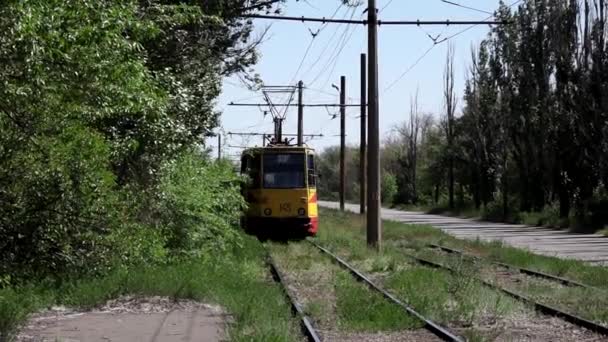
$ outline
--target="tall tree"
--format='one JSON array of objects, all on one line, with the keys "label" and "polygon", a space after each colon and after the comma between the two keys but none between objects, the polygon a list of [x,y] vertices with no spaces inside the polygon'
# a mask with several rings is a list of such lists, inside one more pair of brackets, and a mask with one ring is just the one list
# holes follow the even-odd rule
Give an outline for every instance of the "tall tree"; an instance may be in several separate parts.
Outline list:
[{"label": "tall tree", "polygon": [[455,93],[454,57],[454,46],[450,43],[448,47],[444,72],[444,89],[443,93],[444,97],[444,117],[443,121],[447,145],[446,147],[448,163],[448,189],[449,205],[450,209],[454,209],[455,205],[454,200],[454,148],[453,150],[454,136],[455,114],[457,103],[457,99]]}]

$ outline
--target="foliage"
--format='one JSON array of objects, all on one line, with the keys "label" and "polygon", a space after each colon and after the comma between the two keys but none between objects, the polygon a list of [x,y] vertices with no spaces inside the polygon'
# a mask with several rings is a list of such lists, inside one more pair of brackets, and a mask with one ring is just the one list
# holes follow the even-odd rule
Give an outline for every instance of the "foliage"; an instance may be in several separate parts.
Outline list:
[{"label": "foliage", "polygon": [[[320,176],[318,184],[319,193],[322,199],[328,200],[329,199],[337,200],[339,195],[340,182],[339,177],[340,151],[340,147],[330,147],[322,152],[317,159],[317,169]],[[359,151],[356,147],[347,146],[345,159],[346,165],[346,177],[345,196],[347,201],[359,201],[359,187],[358,183],[359,175]]]},{"label": "foliage", "polygon": [[63,305],[76,309],[90,309],[122,295],[143,296],[141,297],[163,296],[175,299],[190,299],[220,305],[233,316],[233,322],[227,326],[227,333],[231,341],[294,341],[298,335],[298,325],[290,314],[290,308],[281,287],[267,279],[266,253],[261,244],[252,237],[242,236],[242,245],[223,255],[214,255],[204,259],[191,258],[161,265],[146,264],[135,267],[115,269],[103,277],[85,277],[81,279],[67,281],[60,285],[39,284],[0,289],[0,341],[9,341],[28,314],[46,308]]},{"label": "foliage", "polygon": [[0,9],[0,41],[0,200],[0,281],[3,285],[29,278],[61,277],[66,274],[103,273],[116,264],[133,264],[162,261],[170,254],[200,255],[208,250],[224,250],[237,241],[231,226],[241,202],[228,168],[203,162],[206,157],[189,152],[203,147],[204,140],[217,125],[218,112],[213,109],[223,76],[238,74],[253,85],[257,81],[250,68],[257,60],[258,38],[252,36],[253,24],[239,16],[243,13],[265,12],[281,1],[246,0],[185,2],[181,1],[92,1],[27,0],[4,2]]},{"label": "foliage", "polygon": [[382,176],[381,189],[382,203],[392,203],[394,198],[398,192],[397,185],[396,177],[392,174],[386,171]]},{"label": "foliage", "polygon": [[[516,8],[502,2],[496,13],[497,18],[511,24],[495,26],[484,40],[471,51],[471,61],[464,89],[462,112],[456,115],[454,109],[452,49],[448,54],[444,79],[445,112],[438,114],[426,129],[420,129],[420,136],[414,140],[418,120],[414,115],[398,127],[400,132],[386,139],[382,153],[382,168],[396,175],[400,194],[394,198],[397,204],[436,206],[483,208],[487,218],[506,221],[541,215],[543,224],[562,225],[569,223],[570,227],[588,230],[601,229],[608,221],[608,203],[603,195],[608,191],[608,79],[608,28],[606,21],[608,2],[601,0],[526,0]],[[546,207],[555,209],[548,213]]]},{"label": "foliage", "polygon": [[[0,228],[3,243],[0,248],[4,273],[18,273],[22,276],[39,276],[85,270],[96,272],[111,258],[110,247],[104,238],[119,221],[119,195],[110,161],[123,152],[122,141],[112,141],[95,127],[97,120],[104,120],[116,116],[137,118],[146,113],[152,120],[162,108],[162,100],[134,45],[121,36],[133,24],[134,16],[125,5],[97,2],[69,3],[32,1],[27,4],[20,2],[2,8],[1,30],[12,34],[2,36],[0,43],[0,53],[6,62],[0,68],[0,78],[4,84],[0,89],[0,127],[2,139],[0,146],[1,219]],[[108,25],[104,32],[99,28]]]},{"label": "foliage", "polygon": [[229,163],[213,164],[206,161],[194,152],[189,152],[181,155],[162,172],[157,213],[161,227],[166,230],[168,241],[167,245],[169,249],[197,257],[225,252],[235,244],[239,244],[239,235],[237,229],[241,213],[245,207],[245,202],[240,193],[240,179],[233,171]]}]

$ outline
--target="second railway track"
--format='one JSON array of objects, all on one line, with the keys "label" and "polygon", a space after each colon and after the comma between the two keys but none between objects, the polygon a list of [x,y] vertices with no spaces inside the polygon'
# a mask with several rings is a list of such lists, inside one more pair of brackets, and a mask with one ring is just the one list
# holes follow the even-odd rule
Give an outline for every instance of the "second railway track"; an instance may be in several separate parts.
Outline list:
[{"label": "second railway track", "polygon": [[[522,302],[532,306],[537,311],[543,314],[560,318],[575,325],[604,336],[608,338],[608,327],[604,325],[581,317],[552,306],[546,305],[524,295],[479,278],[474,279],[487,287],[503,293]],[[457,273],[458,271],[447,265],[406,253],[405,255],[415,261],[422,265],[438,269],[441,269],[453,273]],[[540,277],[545,277],[548,275],[544,274]],[[557,279],[563,280],[561,277]]]},{"label": "second railway track", "polygon": [[459,250],[436,244],[431,243],[427,246],[446,252],[447,253],[460,255],[464,257],[473,259],[478,260],[483,260],[491,263],[501,267],[517,271],[523,274],[546,279],[561,283],[562,284],[568,286],[586,288],[594,288],[590,286],[570,279],[569,279],[553,275],[539,271],[521,267],[510,264],[505,263],[482,258],[474,255],[468,254],[463,251]]}]

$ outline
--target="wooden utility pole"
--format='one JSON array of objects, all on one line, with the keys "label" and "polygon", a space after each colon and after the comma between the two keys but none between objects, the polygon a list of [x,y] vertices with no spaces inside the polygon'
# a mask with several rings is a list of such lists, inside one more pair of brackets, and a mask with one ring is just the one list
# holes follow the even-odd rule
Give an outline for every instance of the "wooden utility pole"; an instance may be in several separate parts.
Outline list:
[{"label": "wooden utility pole", "polygon": [[266,145],[266,134],[264,134],[262,136],[263,138],[263,142],[262,147],[265,147]]},{"label": "wooden utility pole", "polygon": [[217,157],[219,162],[220,159],[221,161],[221,142],[222,144],[221,139],[221,135],[222,134],[218,133],[218,152],[217,150],[218,157]]},{"label": "wooden utility pole", "polygon": [[341,140],[340,149],[340,210],[343,211],[345,210],[345,186],[346,181],[345,162],[345,138],[346,134],[345,130],[346,116],[346,109],[345,105],[346,101],[346,77],[341,75],[340,98],[340,123],[341,129],[340,136]]},{"label": "wooden utility pole", "polygon": [[298,146],[302,146],[303,144],[303,130],[304,132],[303,123],[303,89],[303,82],[299,80],[298,85],[298,133],[297,142]]},{"label": "wooden utility pole", "polygon": [[367,81],[366,54],[362,53],[361,56],[361,92],[360,121],[361,119],[360,126],[361,133],[360,140],[360,168],[359,172],[360,196],[360,213],[363,214],[366,212],[366,181],[367,151],[366,153],[367,145],[367,135],[366,131],[367,123],[367,117],[366,113],[367,109],[366,97],[367,87]]},{"label": "wooden utility pole", "polygon": [[368,66],[369,79],[368,90],[368,122],[369,132],[368,171],[367,208],[367,242],[370,247],[381,250],[381,219],[380,215],[381,205],[380,170],[380,152],[379,129],[379,103],[378,80],[378,48],[377,35],[378,21],[376,4],[376,0],[368,0],[368,53],[369,57]]}]

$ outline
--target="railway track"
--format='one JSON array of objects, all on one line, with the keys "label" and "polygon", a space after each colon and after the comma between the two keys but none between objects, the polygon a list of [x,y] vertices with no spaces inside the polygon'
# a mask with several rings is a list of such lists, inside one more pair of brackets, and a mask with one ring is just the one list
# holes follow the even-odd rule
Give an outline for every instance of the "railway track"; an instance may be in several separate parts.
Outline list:
[{"label": "railway track", "polygon": [[[543,314],[560,318],[568,322],[578,326],[583,327],[593,332],[606,336],[608,336],[608,327],[603,325],[545,304],[540,303],[523,295],[476,277],[475,280],[487,287],[503,293],[524,303],[532,306],[537,311]],[[456,270],[446,265],[425,259],[409,254],[405,253],[406,256],[419,263],[422,265],[438,269],[442,269],[455,274],[458,273]]]},{"label": "railway track", "polygon": [[304,312],[300,304],[296,301],[295,297],[291,294],[284,281],[284,278],[280,270],[276,265],[269,251],[267,249],[267,262],[274,280],[280,285],[284,293],[291,305],[292,312],[295,316],[300,318],[301,331],[309,342],[321,342],[321,340],[313,325],[311,319]]},{"label": "railway track", "polygon": [[451,332],[446,328],[426,318],[411,307],[401,301],[393,295],[386,291],[360,272],[354,268],[345,261],[325,248],[312,241],[308,240],[309,243],[331,258],[335,262],[345,269],[349,271],[356,279],[365,283],[372,289],[378,292],[391,302],[399,306],[409,314],[417,318],[424,323],[425,328],[432,333],[443,340],[448,341],[461,342],[465,340]]},{"label": "railway track", "polygon": [[443,251],[447,253],[461,255],[461,256],[477,260],[484,260],[501,267],[517,271],[523,274],[555,281],[567,286],[586,288],[593,288],[593,287],[576,281],[553,275],[542,272],[520,267],[513,265],[505,263],[493,261],[486,259],[481,258],[477,256],[466,253],[460,250],[454,249],[436,244],[428,244],[429,247],[437,249]]}]

